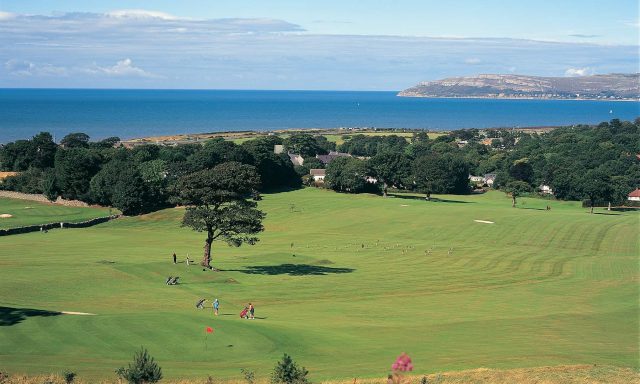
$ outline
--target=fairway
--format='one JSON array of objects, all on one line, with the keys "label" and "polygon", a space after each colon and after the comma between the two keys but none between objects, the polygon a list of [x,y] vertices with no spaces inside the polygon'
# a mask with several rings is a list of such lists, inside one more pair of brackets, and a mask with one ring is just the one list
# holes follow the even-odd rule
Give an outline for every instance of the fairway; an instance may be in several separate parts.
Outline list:
[{"label": "fairway", "polygon": [[[254,369],[259,378],[265,377],[285,351],[310,371],[311,380],[385,377],[394,358],[405,350],[413,359],[417,374],[479,368],[507,368],[578,364],[602,364],[638,368],[639,212],[589,212],[577,203],[521,198],[515,210],[503,192],[464,196],[438,196],[440,200],[429,202],[409,196],[384,198],[371,195],[348,195],[310,188],[302,190],[265,195],[260,207],[266,212],[265,230],[258,245],[234,248],[214,243],[212,264],[223,271],[211,272],[183,263],[187,253],[199,261],[205,235],[179,227],[183,209],[169,209],[140,217],[124,218],[85,229],[68,229],[0,238],[0,368],[9,372],[40,373],[74,370],[83,378],[115,378],[114,369],[128,363],[134,351],[142,345],[148,348],[168,378],[189,377],[240,378],[240,368]],[[256,320],[241,320],[237,315],[248,301],[256,306]],[[210,304],[218,297],[221,315],[214,318]],[[165,278],[180,275],[180,285],[165,286]],[[194,308],[199,297],[208,299],[205,311]],[[85,312],[96,316],[60,315],[60,311]],[[177,266],[170,259],[174,251],[179,256]],[[35,203],[21,201],[14,204],[32,207]],[[205,340],[205,327],[215,328]]]},{"label": "fairway", "polygon": [[11,228],[30,225],[44,224],[58,222],[79,222],[90,219],[109,215],[110,210],[106,208],[82,207],[72,207],[50,204],[46,204],[34,201],[4,198],[0,198],[0,215],[5,214],[13,216],[9,218],[0,218],[0,229]]}]

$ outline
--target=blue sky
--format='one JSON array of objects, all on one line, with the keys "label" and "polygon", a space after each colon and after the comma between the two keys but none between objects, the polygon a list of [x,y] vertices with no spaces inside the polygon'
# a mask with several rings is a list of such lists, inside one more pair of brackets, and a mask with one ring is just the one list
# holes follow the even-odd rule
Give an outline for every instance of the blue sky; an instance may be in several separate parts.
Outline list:
[{"label": "blue sky", "polygon": [[420,81],[482,73],[511,73],[552,76],[572,76],[616,72],[638,72],[639,9],[637,0],[598,1],[588,0],[522,1],[490,0],[424,1],[412,0],[376,1],[331,0],[317,1],[292,0],[264,1],[117,1],[14,1],[0,0],[0,87],[206,88],[263,89],[333,89],[398,90]]}]

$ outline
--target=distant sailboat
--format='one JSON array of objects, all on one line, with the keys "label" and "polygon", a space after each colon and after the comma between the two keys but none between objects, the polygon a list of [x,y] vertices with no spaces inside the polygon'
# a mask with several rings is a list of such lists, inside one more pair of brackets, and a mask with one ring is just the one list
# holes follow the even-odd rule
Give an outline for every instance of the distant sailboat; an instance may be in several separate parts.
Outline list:
[{"label": "distant sailboat", "polygon": [[613,114],[613,110],[611,110],[610,109],[609,114]]}]

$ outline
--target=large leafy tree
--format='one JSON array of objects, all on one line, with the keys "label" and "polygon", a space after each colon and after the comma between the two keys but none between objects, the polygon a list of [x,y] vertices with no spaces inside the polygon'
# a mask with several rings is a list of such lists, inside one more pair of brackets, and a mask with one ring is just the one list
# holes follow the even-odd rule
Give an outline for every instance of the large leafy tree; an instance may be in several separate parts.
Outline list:
[{"label": "large leafy tree", "polygon": [[600,169],[593,169],[585,173],[581,180],[583,198],[587,198],[590,202],[590,213],[593,213],[595,202],[603,202],[610,201],[614,193],[614,188],[612,187],[611,178],[607,173]]},{"label": "large leafy tree", "polygon": [[429,200],[432,193],[446,193],[463,194],[469,192],[469,168],[465,161],[458,156],[450,154],[445,154],[439,155],[435,153],[416,159],[413,164],[413,174],[415,186],[417,189],[426,195],[426,199]]},{"label": "large leafy tree", "polygon": [[517,181],[512,181],[506,184],[504,188],[504,192],[510,195],[512,199],[512,207],[516,207],[517,202],[517,198],[523,194],[533,192],[531,185],[523,181],[515,180]]},{"label": "large leafy tree", "polygon": [[205,242],[202,265],[211,268],[211,252],[212,242],[220,240],[231,246],[239,246],[244,243],[254,244],[259,240],[255,235],[264,229],[262,224],[265,214],[256,208],[257,204],[248,198],[259,186],[260,178],[254,166],[233,162],[226,162],[218,165],[211,169],[202,170],[183,177],[177,182],[177,191],[179,202],[187,206],[183,219],[182,225],[207,234]]},{"label": "large leafy tree", "polygon": [[91,178],[98,172],[101,162],[101,157],[95,152],[85,148],[79,148],[60,149],[56,152],[55,161],[55,179],[62,196],[69,199],[88,199],[88,195]]},{"label": "large leafy tree", "polygon": [[325,154],[329,151],[325,148],[329,148],[329,143],[325,140],[318,140],[312,135],[304,133],[295,133],[284,140],[284,144],[288,151],[290,151],[299,154],[304,157],[312,157],[318,154]]},{"label": "large leafy tree", "polygon": [[340,157],[333,160],[327,167],[325,181],[330,188],[336,191],[343,192],[357,193],[366,191],[371,184],[366,181],[366,177],[372,174],[365,161],[350,157]]},{"label": "large leafy tree", "polygon": [[382,193],[386,198],[388,186],[395,186],[397,187],[406,186],[411,174],[411,160],[406,154],[395,152],[383,152],[374,156],[369,160],[369,164],[379,181],[383,183]]},{"label": "large leafy tree", "polygon": [[89,141],[90,137],[87,134],[79,132],[80,133],[71,133],[64,136],[60,143],[64,148],[85,148],[89,147]]}]

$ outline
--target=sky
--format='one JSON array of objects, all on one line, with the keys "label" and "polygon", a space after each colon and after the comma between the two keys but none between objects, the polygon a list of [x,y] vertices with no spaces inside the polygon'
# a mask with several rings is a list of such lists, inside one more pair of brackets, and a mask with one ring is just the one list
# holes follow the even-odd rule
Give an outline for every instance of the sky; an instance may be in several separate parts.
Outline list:
[{"label": "sky", "polygon": [[0,87],[262,89],[393,90],[403,89],[422,81],[484,73],[508,73],[545,76],[579,76],[617,72],[639,72],[639,8],[637,0],[517,0],[454,0],[450,1],[412,0],[332,0],[314,1],[296,0],[250,1],[154,0],[140,1],[0,0]]}]

